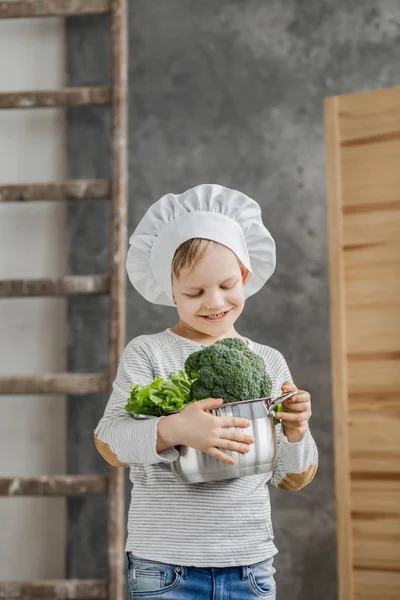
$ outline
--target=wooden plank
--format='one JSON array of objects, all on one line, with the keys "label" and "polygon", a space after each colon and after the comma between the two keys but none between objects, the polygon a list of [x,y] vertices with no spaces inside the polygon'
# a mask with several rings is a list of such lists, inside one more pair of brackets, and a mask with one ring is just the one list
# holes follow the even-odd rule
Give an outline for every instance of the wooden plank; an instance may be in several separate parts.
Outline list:
[{"label": "wooden plank", "polygon": [[[381,306],[354,306],[347,311],[348,333],[348,355],[350,360],[354,357],[355,359],[366,360],[390,360],[392,359],[400,361],[400,302],[388,304],[383,300]],[[397,367],[400,371],[400,362]],[[384,293],[382,295],[384,299]]]},{"label": "wooden plank", "polygon": [[[399,209],[400,200],[398,192],[399,188],[400,176],[398,169],[400,145],[400,139],[391,140],[379,145],[379,153],[374,145],[343,149],[343,190],[345,197],[345,202],[343,208],[345,214],[361,214],[366,211],[376,214],[382,211]],[[399,130],[400,128],[400,116],[399,118]]]},{"label": "wooden plank", "polygon": [[400,517],[400,478],[397,480],[380,481],[368,480],[352,480],[351,485],[352,515],[353,518],[368,514],[384,514]]},{"label": "wooden plank", "polygon": [[378,390],[376,391],[370,391],[366,394],[351,394],[349,398],[349,421],[351,422],[358,419],[362,414],[370,423],[381,416],[387,420],[400,418],[400,404],[398,400],[398,392],[394,391],[390,393],[385,393]]},{"label": "wooden plank", "polygon": [[21,109],[67,107],[73,107],[95,105],[106,105],[110,104],[111,98],[111,92],[110,88],[102,86],[103,87],[86,87],[64,88],[55,90],[37,91],[14,92],[0,93],[0,109]]},{"label": "wooden plank", "polygon": [[[347,309],[349,313],[357,308],[369,307],[374,308],[381,306],[386,307],[398,306],[398,300],[400,297],[400,280],[398,274],[399,267],[392,261],[388,261],[386,256],[382,256],[379,248],[374,251],[374,249],[356,250],[346,256],[346,301]],[[365,263],[368,263],[369,269],[364,268]],[[371,279],[375,283],[371,286]]]},{"label": "wooden plank", "polygon": [[0,298],[36,296],[68,296],[108,294],[110,285],[109,276],[105,275],[87,275],[85,276],[67,276],[55,279],[23,280],[0,280]]},{"label": "wooden plank", "polygon": [[[340,97],[340,108],[339,112],[341,131],[340,143],[342,147],[367,145],[373,146],[390,138],[396,138],[400,130],[399,126],[400,120],[400,87],[394,87],[389,89],[384,89],[368,92],[344,95]],[[380,146],[376,154],[382,153]]]},{"label": "wooden plank", "polygon": [[14,477],[10,478],[0,478],[0,496],[14,497],[21,496],[75,496],[98,495],[105,494],[107,487],[107,478],[100,476],[59,475],[57,476],[42,476],[27,478]]},{"label": "wooden plank", "polygon": [[71,579],[69,580],[18,581],[4,581],[0,582],[0,599],[9,600],[35,598],[39,599],[54,600],[59,597],[65,600],[95,600],[107,598],[107,590],[106,581],[102,580],[83,580]]},{"label": "wooden plank", "polygon": [[357,569],[357,567],[354,572],[355,586],[355,600],[399,600],[400,594],[400,571],[385,571]]},{"label": "wooden plank", "polygon": [[[400,210],[400,171],[398,167],[400,150],[400,88],[391,89],[374,92],[374,100],[368,95],[347,96],[341,99],[342,163],[343,208],[345,214],[360,215],[364,212],[373,213],[374,218],[378,218],[379,212]],[[368,228],[364,233],[374,235],[374,229]]]},{"label": "wooden plank", "polygon": [[[381,392],[373,394],[369,393],[350,396],[349,424],[350,432],[350,459],[352,472],[360,474],[371,474],[375,473],[377,477],[381,477],[383,473],[396,475],[399,471],[400,457],[400,448],[398,442],[398,433],[400,429],[400,405],[398,399],[398,395],[395,391],[387,394]],[[376,486],[375,495],[377,499],[380,492],[380,482],[375,482]]]},{"label": "wooden plank", "polygon": [[0,376],[0,395],[11,395],[16,394],[20,395],[41,394],[64,394],[81,395],[107,393],[109,390],[109,379],[107,374],[99,373],[84,374],[68,373],[63,373],[59,374],[53,374],[30,376]]},{"label": "wooden plank", "polygon": [[[112,175],[112,189],[110,231],[111,277],[109,336],[109,363],[110,383],[116,374],[119,360],[125,345],[126,303],[126,280],[125,263],[127,247],[127,214],[128,160],[127,156],[128,146],[128,41],[127,18],[128,6],[127,0],[112,0],[111,24],[112,36],[112,151],[111,161]],[[114,600],[124,600],[126,595],[125,586],[125,561],[123,553],[125,534],[124,495],[124,469],[109,467],[108,522],[108,566],[109,570],[108,597]]]},{"label": "wooden plank", "polygon": [[110,0],[23,0],[21,1],[4,1],[0,2],[0,19],[38,17],[67,16],[102,13],[110,11]]},{"label": "wooden plank", "polygon": [[[352,251],[385,248],[394,244],[398,244],[398,230],[400,223],[400,208],[394,211],[382,210],[373,214],[369,213],[346,214],[343,219],[343,235],[344,249],[349,251],[352,255]],[[400,176],[399,178],[397,194],[400,195]],[[374,227],[371,231],[371,220],[373,219]],[[400,144],[399,146],[399,157],[400,155]]]},{"label": "wooden plank", "polygon": [[[400,406],[397,392],[385,393],[380,391],[375,393],[355,394],[350,395],[349,427],[350,431],[350,457],[352,474],[357,473],[357,476],[375,477],[376,481],[366,481],[366,486],[375,486],[375,496],[376,506],[379,507],[379,498],[381,491],[381,485],[392,486],[396,489],[397,482],[392,480],[398,475],[400,460],[400,448],[398,444],[398,432],[400,428]],[[393,478],[388,481],[378,481],[384,477]],[[397,478],[400,480],[400,473]],[[354,503],[352,508],[354,512]]]},{"label": "wooden plank", "polygon": [[349,424],[350,432],[350,460],[352,472],[363,473],[397,473],[400,465],[400,447],[398,442],[400,427],[400,415],[389,415],[382,411],[375,415],[352,408]]},{"label": "wooden plank", "polygon": [[345,311],[344,276],[343,260],[341,176],[339,142],[340,138],[338,114],[339,105],[337,97],[325,99],[324,113],[327,174],[326,185],[327,197],[328,219],[330,295],[330,321],[332,356],[333,409],[335,444],[335,464],[337,519],[338,585],[338,600],[353,600],[353,575],[352,571],[353,559],[353,552],[351,520],[349,445],[347,426],[348,417],[347,376],[346,354],[347,349]]},{"label": "wooden plank", "polygon": [[353,526],[354,560],[354,568],[367,569],[374,569],[384,571],[400,571],[400,518],[395,516],[370,514],[352,520]]},{"label": "wooden plank", "polygon": [[[396,361],[400,361],[400,261],[394,258],[400,256],[400,239],[398,233],[400,229],[400,210],[379,212],[373,215],[369,213],[347,215],[344,217],[345,267],[348,343],[348,360],[361,362],[363,366],[358,365],[357,376],[362,368],[369,371],[372,366],[371,361],[375,363],[385,361],[400,372],[400,364],[395,365]],[[385,385],[395,387],[395,380],[386,379]]]},{"label": "wooden plank", "polygon": [[110,197],[111,193],[111,185],[109,181],[105,180],[70,180],[68,181],[49,183],[40,183],[5,185],[0,185],[0,202],[25,202],[29,201],[64,200],[101,199]]},{"label": "wooden plank", "polygon": [[390,394],[399,389],[400,383],[400,374],[399,361],[397,357],[392,358],[381,356],[357,356],[353,355],[348,363],[348,372],[349,394],[366,394],[375,393]]}]

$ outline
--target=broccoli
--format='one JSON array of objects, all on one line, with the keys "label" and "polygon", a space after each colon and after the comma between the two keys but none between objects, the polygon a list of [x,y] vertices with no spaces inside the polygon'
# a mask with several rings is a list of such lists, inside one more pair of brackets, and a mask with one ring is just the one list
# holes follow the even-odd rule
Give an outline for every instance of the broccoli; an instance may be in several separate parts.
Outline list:
[{"label": "broccoli", "polygon": [[267,372],[263,359],[249,349],[246,343],[238,338],[228,338],[219,341],[212,345],[190,355],[185,363],[185,370],[188,376],[196,381],[191,384],[190,396],[191,400],[195,401],[210,397],[223,399],[226,403],[259,398],[268,397],[272,390],[272,382]]}]

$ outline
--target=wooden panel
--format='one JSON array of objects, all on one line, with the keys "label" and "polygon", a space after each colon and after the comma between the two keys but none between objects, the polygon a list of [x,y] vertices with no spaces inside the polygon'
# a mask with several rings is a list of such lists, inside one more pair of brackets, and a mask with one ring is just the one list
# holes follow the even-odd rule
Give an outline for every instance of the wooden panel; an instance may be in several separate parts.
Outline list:
[{"label": "wooden panel", "polygon": [[341,177],[339,143],[338,98],[330,98],[325,101],[325,122],[326,144],[328,220],[330,292],[330,323],[332,346],[332,373],[335,450],[335,468],[337,515],[338,581],[339,600],[346,600],[353,597],[353,575],[352,571],[353,559],[353,552],[351,524],[349,443],[348,438],[348,394],[346,350],[347,346],[345,320],[345,293],[343,259]]},{"label": "wooden panel", "polygon": [[350,394],[359,394],[361,393],[368,394],[372,392],[379,392],[385,394],[390,394],[400,387],[400,374],[399,361],[397,357],[392,358],[383,354],[376,357],[372,356],[363,358],[352,355],[348,365],[348,374],[349,390]]},{"label": "wooden panel", "polygon": [[85,276],[68,276],[56,279],[24,280],[0,280],[0,298],[5,297],[48,296],[96,295],[109,293],[109,276],[103,275],[87,275]]},{"label": "wooden panel", "polygon": [[[344,250],[362,250],[372,248],[379,248],[388,245],[399,245],[398,229],[400,222],[400,209],[395,211],[380,211],[372,214],[372,211],[368,213],[360,213],[346,214],[343,220],[343,236]],[[349,255],[346,252],[346,269]],[[400,196],[400,177],[398,193]],[[364,267],[369,267],[368,263],[364,263]],[[386,259],[391,255],[387,254]],[[399,148],[399,158],[400,156],[400,146]],[[373,222],[373,228],[370,227]]]},{"label": "wooden panel", "polygon": [[[361,140],[364,144],[372,145],[385,140],[400,137],[400,105],[399,101],[400,95],[400,88],[392,88],[368,92],[344,95],[339,97],[340,141],[342,148],[351,145],[360,145]],[[375,151],[380,154],[381,147]]]},{"label": "wooden panel", "polygon": [[353,519],[354,561],[354,567],[362,569],[368,569],[400,571],[400,518],[385,514],[379,515],[372,514],[364,517]]},{"label": "wooden panel", "polygon": [[354,573],[355,585],[355,600],[399,600],[400,580],[400,572],[396,572],[371,570],[365,570],[355,569]]},{"label": "wooden panel", "polygon": [[0,185],[0,202],[20,202],[33,201],[56,200],[76,200],[105,198],[111,195],[111,185],[109,181],[105,180],[70,180],[62,182],[8,185]]},{"label": "wooden panel", "polygon": [[379,145],[379,150],[374,146],[363,146],[343,149],[342,156],[343,172],[342,170],[344,201],[344,211],[350,214],[355,212],[359,213],[365,211],[377,213],[383,210],[400,208],[399,187],[400,175],[398,171],[400,144],[400,136],[399,139],[387,141]]},{"label": "wooden panel", "polygon": [[381,472],[389,474],[398,471],[400,463],[400,446],[399,442],[400,420],[400,416],[394,417],[386,415],[383,411],[377,416],[365,414],[361,411],[352,409],[349,425],[350,453],[350,467],[352,472],[359,473],[379,473]]},{"label": "wooden panel", "polygon": [[[357,359],[366,356],[368,360],[373,360],[375,356],[379,360],[391,359],[400,360],[400,328],[399,309],[396,302],[387,303],[384,292],[382,292],[382,304],[373,306],[354,306],[347,311],[348,337],[349,341],[348,346],[349,359],[351,360],[353,356]],[[399,284],[393,287],[399,287]],[[400,364],[398,368],[400,371]]]},{"label": "wooden panel", "polygon": [[93,105],[105,105],[110,104],[111,96],[111,90],[106,87],[93,87],[77,88],[67,88],[55,90],[39,91],[14,92],[0,93],[0,109],[17,109],[59,107],[73,107]]},{"label": "wooden panel", "polygon": [[107,374],[99,373],[84,374],[69,373],[29,376],[0,376],[0,394],[21,394],[25,395],[34,394],[64,394],[83,395],[90,394],[107,393],[109,389],[109,379]]},{"label": "wooden panel", "polygon": [[0,19],[16,18],[78,15],[108,12],[110,9],[110,0],[17,0],[15,1],[4,1],[0,2]]},{"label": "wooden panel", "polygon": [[[337,514],[342,520],[347,518],[347,505],[343,500],[348,476],[351,475],[351,530],[348,534],[349,551],[342,537],[343,531],[338,533],[340,600],[400,598],[400,399],[398,391],[400,383],[400,97],[400,88],[327,99],[326,119],[331,305],[334,317],[331,322],[333,365],[335,421],[341,416],[345,434],[335,422],[335,432]],[[338,457],[346,453],[342,465],[338,465]],[[351,579],[353,590],[342,582]],[[340,370],[334,367],[341,361],[345,363]]]},{"label": "wooden panel", "polygon": [[[125,262],[127,247],[128,201],[128,41],[128,0],[113,0],[111,16],[113,76],[111,162],[113,184],[111,202],[110,241],[111,281],[110,302],[109,337],[109,362],[110,384],[116,374],[119,360],[125,347],[126,305],[126,275]],[[115,600],[122,600],[126,598],[124,545],[125,541],[124,484],[125,477],[124,469],[109,467],[108,524],[108,565],[109,569],[108,598]]]},{"label": "wooden panel", "polygon": [[[352,480],[352,509],[355,568],[365,572],[369,569],[380,571],[382,576],[382,572],[391,571],[398,571],[400,576],[400,478],[390,481],[367,479]],[[382,472],[377,474],[381,476]]]},{"label": "wooden panel", "polygon": [[6,581],[0,582],[0,599],[10,600],[34,598],[39,599],[54,600],[59,597],[65,600],[95,600],[107,598],[107,593],[106,582],[103,580],[71,580],[49,580],[32,582],[16,581]]},{"label": "wooden panel", "polygon": [[101,476],[93,476],[61,475],[59,476],[45,476],[26,478],[15,477],[9,478],[0,478],[0,496],[16,497],[17,496],[71,496],[94,495],[104,494],[107,487],[107,481],[105,477]]},{"label": "wooden panel", "polygon": [[370,93],[345,96],[340,99],[341,162],[344,210],[349,212],[369,210],[378,211],[400,209],[400,172],[399,168],[400,144],[400,87],[390,90],[380,90],[373,93],[373,100]]},{"label": "wooden panel", "polygon": [[382,514],[394,516],[400,518],[400,478],[397,480],[386,481],[368,480],[362,479],[356,480],[352,480],[351,485],[352,513],[353,518],[361,517],[366,514],[372,514],[377,515]]}]

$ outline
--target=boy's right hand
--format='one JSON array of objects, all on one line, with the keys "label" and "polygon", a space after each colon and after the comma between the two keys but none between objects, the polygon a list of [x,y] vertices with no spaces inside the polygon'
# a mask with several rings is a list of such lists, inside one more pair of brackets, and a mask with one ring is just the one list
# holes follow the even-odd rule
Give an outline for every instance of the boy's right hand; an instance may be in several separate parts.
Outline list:
[{"label": "boy's right hand", "polygon": [[179,428],[180,443],[205,452],[228,464],[235,464],[235,460],[221,450],[225,449],[246,454],[250,449],[250,444],[254,443],[254,438],[243,431],[238,431],[229,428],[235,427],[246,428],[251,425],[251,421],[243,418],[229,416],[225,417],[216,416],[206,411],[216,408],[223,403],[222,399],[207,398],[193,403],[189,405],[177,415],[176,423]]}]

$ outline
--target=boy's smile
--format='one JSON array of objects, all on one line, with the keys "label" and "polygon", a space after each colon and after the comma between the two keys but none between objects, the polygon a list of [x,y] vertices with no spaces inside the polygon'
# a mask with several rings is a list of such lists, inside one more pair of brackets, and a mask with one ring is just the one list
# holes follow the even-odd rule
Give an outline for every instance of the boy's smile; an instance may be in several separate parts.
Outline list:
[{"label": "boy's smile", "polygon": [[208,321],[221,321],[226,317],[224,316],[228,315],[231,310],[230,308],[229,311],[227,311],[212,315],[202,315],[200,316]]}]

